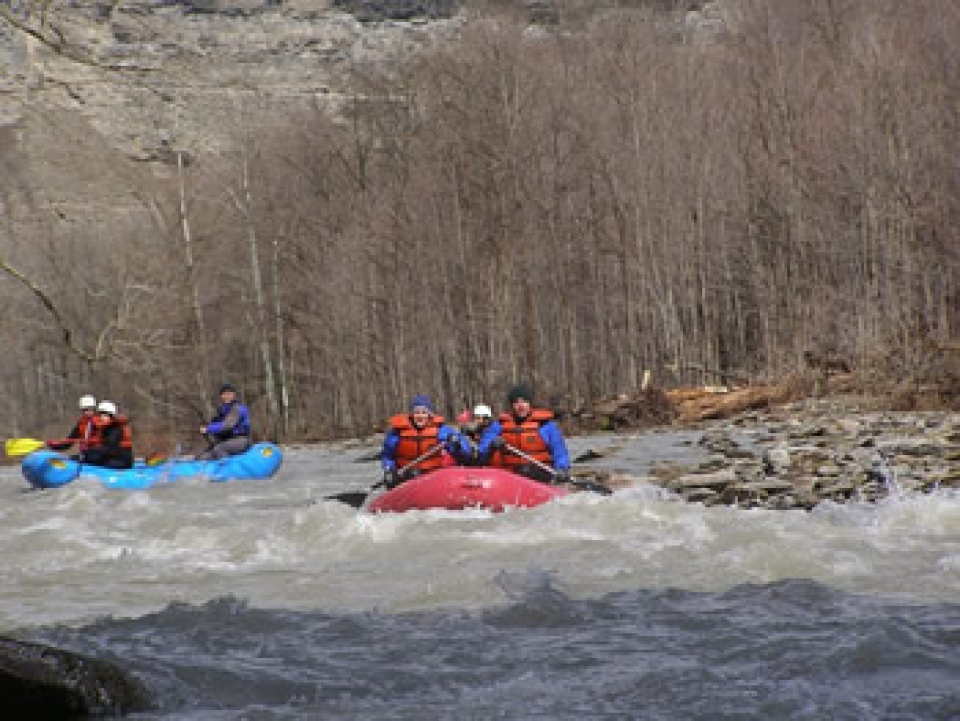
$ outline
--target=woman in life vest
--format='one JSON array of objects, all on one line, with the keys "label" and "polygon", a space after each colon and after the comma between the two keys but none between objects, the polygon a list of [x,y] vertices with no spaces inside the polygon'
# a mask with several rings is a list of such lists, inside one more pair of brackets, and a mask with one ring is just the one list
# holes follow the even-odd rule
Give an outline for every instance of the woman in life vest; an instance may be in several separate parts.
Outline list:
[{"label": "woman in life vest", "polygon": [[391,416],[390,429],[386,435],[381,455],[384,485],[390,489],[417,475],[444,466],[443,453],[448,453],[458,462],[464,462],[472,456],[472,449],[467,441],[451,426],[444,423],[444,417],[435,414],[429,397],[421,394],[414,397],[409,404],[409,412]]},{"label": "woman in life vest", "polygon": [[[507,397],[509,410],[488,426],[479,443],[477,453],[480,464],[504,468],[538,481],[560,483],[569,482],[570,458],[562,432],[551,411],[533,407],[533,394],[525,385],[517,385],[510,390]],[[551,474],[519,453],[534,459],[545,466],[552,468]]]},{"label": "woman in life vest", "polygon": [[196,456],[197,460],[217,460],[242,453],[251,446],[251,426],[248,408],[237,400],[237,388],[231,383],[225,383],[220,386],[219,393],[221,404],[216,414],[207,425],[201,427],[200,432],[207,438],[211,445],[206,451]]},{"label": "woman in life vest", "polygon": [[84,454],[83,462],[87,464],[119,469],[127,469],[132,467],[134,461],[131,429],[127,417],[118,414],[115,404],[107,400],[103,400],[98,404],[91,439],[91,446]]},{"label": "woman in life vest", "polygon": [[79,407],[81,411],[81,415],[73,428],[63,441],[47,441],[46,445],[53,450],[64,451],[71,447],[74,443],[78,444],[79,452],[71,456],[72,460],[82,461],[86,450],[91,447],[92,443],[97,402],[92,395],[83,395],[79,401]]}]

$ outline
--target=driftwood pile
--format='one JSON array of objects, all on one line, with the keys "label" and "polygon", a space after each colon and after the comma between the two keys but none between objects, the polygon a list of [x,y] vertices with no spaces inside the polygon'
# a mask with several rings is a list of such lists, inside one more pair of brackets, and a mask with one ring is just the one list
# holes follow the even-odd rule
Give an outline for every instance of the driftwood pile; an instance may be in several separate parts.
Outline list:
[{"label": "driftwood pile", "polygon": [[[639,430],[673,424],[688,424],[733,417],[748,411],[767,409],[795,400],[808,394],[809,389],[802,379],[788,379],[778,383],[753,385],[732,389],[723,386],[671,389],[648,388],[631,394],[622,394],[557,412],[566,431],[571,434],[595,431],[616,431]],[[838,377],[835,384],[840,385],[844,380]]]},{"label": "driftwood pile", "polygon": [[571,408],[556,407],[556,413],[562,424],[566,433],[570,435],[593,431],[622,431],[647,428],[671,424],[676,419],[677,413],[675,405],[661,389],[649,388],[633,394],[622,394],[608,398],[600,399],[590,404],[578,404]]}]

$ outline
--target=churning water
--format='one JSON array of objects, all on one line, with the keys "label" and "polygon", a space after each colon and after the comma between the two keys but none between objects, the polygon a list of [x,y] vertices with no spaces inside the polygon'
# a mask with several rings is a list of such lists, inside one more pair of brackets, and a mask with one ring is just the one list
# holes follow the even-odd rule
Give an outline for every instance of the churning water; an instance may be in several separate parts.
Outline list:
[{"label": "churning water", "polygon": [[[960,495],[947,491],[869,505],[821,506],[811,512],[748,511],[686,504],[644,484],[606,498],[582,493],[539,508],[501,514],[432,512],[371,516],[323,499],[326,494],[365,488],[379,477],[375,463],[357,463],[373,447],[326,447],[289,452],[279,475],[270,481],[177,483],[142,492],[110,491],[80,482],[56,491],[28,492],[17,468],[1,469],[0,488],[3,587],[0,591],[0,632],[118,661],[138,675],[154,693],[158,707],[142,719],[749,719],[960,719]],[[655,433],[634,440],[602,463],[619,471],[642,475],[653,459],[697,460],[695,434]],[[594,437],[571,442],[574,453],[612,441]]]}]

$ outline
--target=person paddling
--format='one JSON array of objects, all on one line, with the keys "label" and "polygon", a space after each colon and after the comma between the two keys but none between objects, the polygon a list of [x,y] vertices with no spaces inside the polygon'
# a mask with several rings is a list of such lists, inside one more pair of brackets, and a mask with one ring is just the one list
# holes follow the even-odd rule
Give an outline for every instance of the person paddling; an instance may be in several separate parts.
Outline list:
[{"label": "person paddling", "polygon": [[199,431],[213,443],[206,451],[196,456],[197,460],[217,460],[242,453],[251,446],[251,426],[248,408],[238,400],[237,387],[231,383],[224,383],[219,387],[220,406],[216,414],[207,425],[201,427]]},{"label": "person paddling", "polygon": [[134,464],[132,433],[127,417],[119,414],[115,403],[103,399],[98,405],[91,439],[91,447],[85,451],[82,462],[86,464],[119,469],[130,469]]},{"label": "person paddling", "polygon": [[457,419],[461,434],[465,436],[472,447],[472,451],[469,461],[464,465],[478,465],[477,446],[484,433],[493,421],[493,412],[489,406],[481,403],[476,405],[472,411],[464,410]]},{"label": "person paddling", "polygon": [[[390,429],[385,438],[381,456],[382,469],[384,474],[383,483],[387,488],[392,488],[421,473],[443,467],[442,451],[447,451],[457,462],[466,462],[472,455],[472,449],[467,441],[451,426],[446,424],[443,417],[435,414],[429,396],[421,394],[410,400],[409,412],[391,416]],[[401,478],[398,469],[406,469]]]},{"label": "person paddling", "polygon": [[90,447],[91,438],[93,434],[97,403],[96,399],[91,395],[84,395],[79,399],[80,417],[71,431],[62,441],[47,441],[46,445],[53,450],[62,451],[67,450],[76,442],[79,446],[79,452],[71,456],[72,460],[82,461],[86,450]]},{"label": "person paddling", "polygon": [[[507,399],[510,410],[502,415],[485,429],[478,446],[477,454],[479,463],[504,468],[542,482],[569,483],[570,458],[562,432],[551,411],[533,406],[533,394],[526,385],[516,385],[509,391]],[[553,468],[553,474],[546,472],[545,467]]]},{"label": "person paddling", "polygon": [[477,404],[472,411],[466,409],[459,415],[457,419],[461,432],[474,442],[478,442],[486,429],[493,421],[493,414],[491,408],[485,404]]}]

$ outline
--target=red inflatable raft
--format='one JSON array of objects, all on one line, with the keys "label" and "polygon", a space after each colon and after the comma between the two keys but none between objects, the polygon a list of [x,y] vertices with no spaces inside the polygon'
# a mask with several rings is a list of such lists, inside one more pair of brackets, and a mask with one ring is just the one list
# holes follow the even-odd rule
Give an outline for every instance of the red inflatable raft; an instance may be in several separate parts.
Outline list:
[{"label": "red inflatable raft", "polygon": [[567,490],[537,482],[498,468],[447,467],[439,469],[410,480],[376,498],[367,508],[372,512],[397,512],[436,509],[459,510],[470,508],[481,508],[499,512],[508,507],[530,507],[537,506],[567,494]]}]

